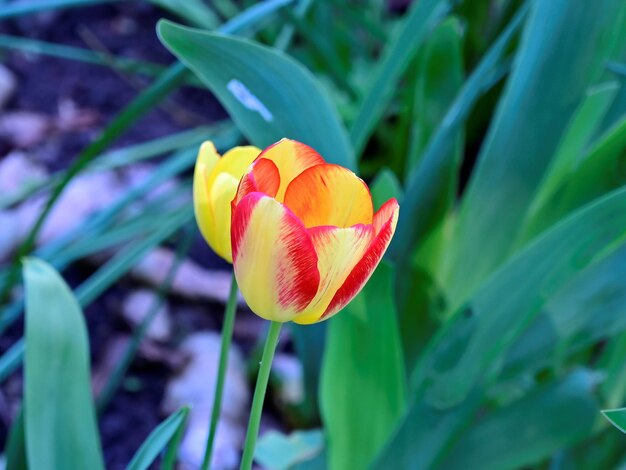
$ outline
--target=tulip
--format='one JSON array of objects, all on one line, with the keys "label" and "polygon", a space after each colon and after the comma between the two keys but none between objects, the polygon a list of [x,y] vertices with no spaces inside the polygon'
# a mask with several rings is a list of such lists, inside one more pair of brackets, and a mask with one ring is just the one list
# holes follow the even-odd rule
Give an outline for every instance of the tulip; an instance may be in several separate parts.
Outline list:
[{"label": "tulip", "polygon": [[231,241],[234,272],[241,292],[248,305],[257,315],[275,322],[293,321],[302,324],[309,324],[328,319],[349,303],[364,286],[383,256],[395,231],[399,210],[398,202],[393,197],[374,214],[372,199],[366,183],[349,170],[340,166],[326,163],[320,155],[311,148],[293,140],[283,139],[259,154],[242,178],[232,203]]},{"label": "tulip", "polygon": [[230,238],[231,202],[235,196],[241,178],[255,158],[259,155],[261,149],[251,146],[235,147],[220,157],[212,142],[206,141],[201,145],[195,167],[194,175],[193,194],[195,215],[198,226],[203,236],[209,245],[219,256],[232,263],[231,243]]},{"label": "tulip", "polygon": [[[252,162],[260,154],[260,149],[250,146],[233,148],[220,157],[211,141],[206,141],[201,145],[195,166],[193,190],[194,207],[197,224],[204,238],[214,251],[228,262],[232,262],[230,233],[231,213],[231,202],[236,194],[240,179]],[[215,386],[212,412],[202,465],[202,469],[207,469],[211,461],[212,454],[221,407],[225,376],[236,313],[237,293],[237,284],[233,278],[224,318],[218,370]]]}]

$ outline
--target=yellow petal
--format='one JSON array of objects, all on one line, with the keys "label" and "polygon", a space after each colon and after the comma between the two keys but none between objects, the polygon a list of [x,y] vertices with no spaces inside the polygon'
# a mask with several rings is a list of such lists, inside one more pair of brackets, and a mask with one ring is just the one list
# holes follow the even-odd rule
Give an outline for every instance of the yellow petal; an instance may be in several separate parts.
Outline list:
[{"label": "yellow petal", "polygon": [[227,151],[214,166],[208,179],[207,183],[211,188],[218,174],[225,173],[229,174],[239,181],[256,157],[260,154],[261,150],[253,146],[240,146]]},{"label": "yellow petal", "polygon": [[215,225],[214,221],[214,217],[210,203],[208,182],[209,176],[219,160],[219,156],[212,142],[206,141],[201,145],[196,162],[194,173],[193,191],[194,207],[195,215],[198,226],[203,236],[207,242],[213,237],[212,230]]},{"label": "yellow petal", "polygon": [[227,152],[220,158],[212,142],[207,141],[201,145],[194,173],[194,207],[197,221],[200,231],[207,242],[216,253],[227,261],[232,262],[230,238],[230,226],[231,202],[235,195],[239,181],[241,177],[260,152],[258,148],[251,146],[236,147]]},{"label": "yellow petal", "polygon": [[235,177],[227,173],[219,173],[214,181],[210,192],[210,196],[212,211],[214,215],[214,225],[211,231],[211,239],[208,240],[209,244],[216,253],[227,261],[232,263],[231,241],[230,237],[231,215],[231,202],[235,196],[239,182]]}]

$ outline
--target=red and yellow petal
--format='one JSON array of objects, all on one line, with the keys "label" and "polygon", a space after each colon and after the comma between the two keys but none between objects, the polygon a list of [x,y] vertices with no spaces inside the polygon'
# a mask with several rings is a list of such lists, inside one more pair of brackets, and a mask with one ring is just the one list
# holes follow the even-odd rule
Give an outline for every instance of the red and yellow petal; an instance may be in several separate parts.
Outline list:
[{"label": "red and yellow petal", "polygon": [[234,271],[241,292],[249,307],[258,315],[268,320],[284,322],[291,320],[311,302],[318,290],[320,275],[317,267],[318,259],[311,238],[302,223],[284,206],[272,198],[260,193],[249,193],[235,206],[232,221],[231,235]]},{"label": "red and yellow petal", "polygon": [[373,219],[373,207],[371,195],[367,186],[364,181],[351,171],[338,165],[324,164],[309,168],[296,177],[289,185],[286,192],[284,202],[302,221],[306,227],[329,225],[345,228],[358,224],[371,224]]},{"label": "red and yellow petal", "polygon": [[264,158],[258,158],[252,164],[242,178],[239,184],[236,197],[233,201],[233,204],[237,204],[244,196],[253,192],[261,192],[271,197],[275,197],[280,185],[280,176],[279,171],[274,162]]},{"label": "red and yellow petal", "polygon": [[344,282],[350,273],[361,259],[370,245],[375,234],[373,226],[360,224],[347,228],[342,228],[326,226],[318,227],[309,230],[318,258],[318,269],[320,273],[320,285],[315,297],[310,303],[307,308],[294,318],[294,322],[305,324],[315,323],[320,320],[335,293]]},{"label": "red and yellow petal", "polygon": [[306,145],[296,141],[288,139],[283,139],[267,148],[258,157],[268,159],[274,162],[280,173],[280,186],[275,198],[282,203],[284,198],[285,192],[290,182],[297,176],[305,170],[313,166],[325,163],[322,157],[314,150],[310,147]]},{"label": "red and yellow petal", "polygon": [[358,293],[369,279],[385,252],[391,240],[396,228],[399,212],[399,206],[396,199],[391,199],[384,204],[377,212],[374,217],[373,225],[376,233],[374,238],[362,258],[356,265],[336,292],[321,318],[326,319],[338,312],[350,302]]}]

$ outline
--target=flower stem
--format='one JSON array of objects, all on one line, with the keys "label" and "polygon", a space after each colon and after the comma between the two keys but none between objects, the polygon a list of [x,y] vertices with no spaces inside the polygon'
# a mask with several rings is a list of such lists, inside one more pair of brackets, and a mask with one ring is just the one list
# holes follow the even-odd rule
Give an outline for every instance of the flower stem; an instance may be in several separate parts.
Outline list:
[{"label": "flower stem", "polygon": [[209,431],[202,464],[201,469],[207,470],[210,464],[217,427],[221,410],[222,400],[226,371],[228,363],[228,356],[231,343],[236,313],[238,286],[234,275],[233,274],[229,296],[226,307],[222,332],[220,354],[217,379],[215,387],[214,398]]},{"label": "flower stem", "polygon": [[255,389],[242,459],[240,470],[250,470],[252,466],[254,455],[254,451],[258,434],[265,396],[271,368],[282,325],[282,323],[271,321],[265,344]]}]

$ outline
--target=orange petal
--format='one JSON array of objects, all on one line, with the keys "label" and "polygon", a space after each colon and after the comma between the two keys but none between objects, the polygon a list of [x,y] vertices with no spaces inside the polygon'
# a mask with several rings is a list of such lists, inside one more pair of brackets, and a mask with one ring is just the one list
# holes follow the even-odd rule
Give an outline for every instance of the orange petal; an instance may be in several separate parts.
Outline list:
[{"label": "orange petal", "polygon": [[289,321],[307,306],[318,291],[320,277],[317,265],[318,260],[311,238],[303,225],[285,206],[274,199],[261,193],[253,192],[244,197],[234,208],[231,234],[234,272],[242,294],[251,309],[258,315],[269,320],[284,322]]},{"label": "orange petal", "polygon": [[233,204],[237,204],[244,196],[253,192],[261,192],[267,194],[268,196],[275,197],[280,185],[280,176],[279,171],[274,162],[264,158],[258,158],[252,163],[247,172],[242,178],[239,184],[236,197],[233,201]]},{"label": "orange petal", "polygon": [[371,196],[368,188],[364,181],[351,171],[338,165],[324,164],[312,167],[304,171],[290,183],[287,189],[284,202],[302,221],[306,227],[329,225],[340,227],[348,227],[358,224],[371,224],[373,219],[373,206]]},{"label": "orange petal", "polygon": [[314,150],[310,147],[302,143],[288,139],[283,139],[262,151],[258,158],[265,158],[274,162],[279,170],[281,183],[276,195],[278,201],[282,202],[288,185],[292,180],[306,169],[313,166],[325,163],[322,157]]},{"label": "orange petal", "polygon": [[375,215],[373,224],[376,234],[370,245],[360,261],[355,266],[335,294],[323,315],[321,319],[326,319],[338,312],[350,302],[358,293],[363,287],[370,277],[382,258],[394,234],[397,223],[399,211],[399,206],[396,199],[389,199],[379,210]]},{"label": "orange petal", "polygon": [[334,295],[363,256],[374,236],[374,229],[372,225],[364,225],[360,224],[347,228],[342,228],[327,226],[316,227],[309,230],[318,258],[318,267],[320,274],[320,285],[315,297],[303,312],[294,318],[294,322],[304,324],[319,322]]}]

